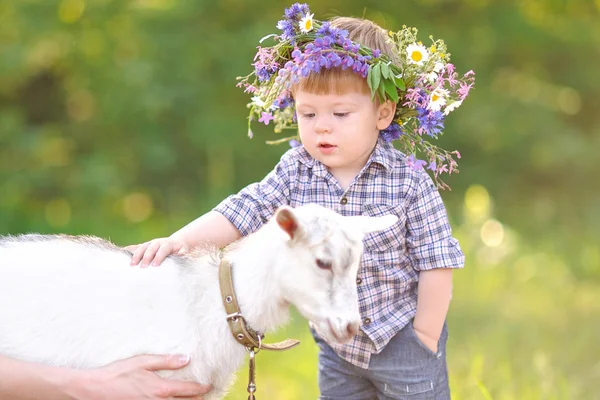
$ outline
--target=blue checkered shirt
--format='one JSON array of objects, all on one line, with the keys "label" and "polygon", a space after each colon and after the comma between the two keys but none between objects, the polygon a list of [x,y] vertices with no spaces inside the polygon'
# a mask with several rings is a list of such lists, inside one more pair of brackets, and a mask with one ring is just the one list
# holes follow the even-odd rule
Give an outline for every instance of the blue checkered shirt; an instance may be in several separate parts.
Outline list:
[{"label": "blue checkered shirt", "polygon": [[360,215],[379,216],[393,213],[400,219],[392,228],[367,235],[364,241],[365,249],[357,280],[359,308],[363,321],[359,334],[347,345],[330,344],[340,357],[361,368],[368,368],[371,354],[380,352],[395,334],[415,317],[419,271],[440,268],[461,268],[464,264],[464,255],[457,240],[453,237],[443,202],[429,175],[424,170],[416,171],[407,165],[406,156],[380,139],[366,164],[347,190],[343,190],[324,165],[311,157],[303,147],[291,149],[285,153],[274,169],[260,182],[251,184],[238,193],[227,198],[214,209],[230,220],[243,235],[248,235],[263,225],[281,205],[299,206],[308,203],[317,203],[348,216]]}]

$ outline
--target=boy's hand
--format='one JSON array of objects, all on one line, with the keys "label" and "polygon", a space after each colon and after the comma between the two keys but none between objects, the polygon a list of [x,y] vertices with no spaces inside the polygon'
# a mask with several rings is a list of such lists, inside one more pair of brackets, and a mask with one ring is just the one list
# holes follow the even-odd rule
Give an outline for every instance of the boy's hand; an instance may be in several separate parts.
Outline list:
[{"label": "boy's hand", "polygon": [[127,246],[126,249],[131,251],[134,253],[130,263],[131,266],[135,266],[141,263],[141,267],[146,267],[149,265],[156,266],[160,265],[167,256],[173,254],[181,254],[186,252],[189,250],[185,245],[185,244],[171,237],[164,238],[159,238],[137,245]]},{"label": "boy's hand", "polygon": [[424,345],[430,350],[434,353],[437,353],[438,349],[438,340],[440,339],[436,339],[419,330],[419,329],[413,326],[413,328],[414,332],[417,337],[422,343]]},{"label": "boy's hand", "polygon": [[210,391],[211,387],[193,382],[167,379],[158,376],[154,371],[163,370],[173,370],[181,368],[189,363],[189,357],[173,356],[143,355],[119,361],[102,368],[84,371],[84,378],[80,381],[82,385],[75,390],[76,398],[95,399],[110,399],[114,400],[123,399],[189,399],[202,400],[204,395]]}]

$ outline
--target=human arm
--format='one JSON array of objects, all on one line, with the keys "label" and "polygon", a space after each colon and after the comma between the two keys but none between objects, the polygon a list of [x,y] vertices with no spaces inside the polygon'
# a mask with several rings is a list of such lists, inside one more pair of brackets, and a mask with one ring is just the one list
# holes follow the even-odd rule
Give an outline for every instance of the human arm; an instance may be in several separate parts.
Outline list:
[{"label": "human arm", "polygon": [[419,274],[417,301],[417,309],[413,324],[414,332],[424,344],[433,351],[437,353],[437,346],[447,314],[452,294],[452,270],[464,267],[464,255],[457,240],[453,238],[445,207],[438,191],[431,179],[424,171],[417,175],[415,189],[407,210],[407,246],[413,267]]},{"label": "human arm", "polygon": [[149,265],[158,266],[169,254],[181,254],[186,252],[202,243],[211,243],[216,246],[221,247],[225,246],[242,237],[239,230],[224,216],[220,213],[215,211],[210,211],[198,218],[166,238],[160,238],[135,246],[129,246],[128,249],[132,250],[134,253],[130,263],[133,266],[141,263],[142,268]]},{"label": "human arm", "polygon": [[420,272],[418,290],[417,311],[413,322],[413,326],[415,333],[426,346],[436,353],[439,339],[448,310],[451,298],[452,288],[452,269],[434,269]]},{"label": "human arm", "polygon": [[168,399],[172,398],[202,400],[204,394],[208,393],[210,387],[192,382],[169,380],[160,377],[154,372],[160,370],[171,370],[181,368],[189,363],[189,358],[174,356],[143,355],[116,362],[102,368],[85,370],[68,369],[21,361],[0,355],[0,399],[23,400],[115,400]]}]

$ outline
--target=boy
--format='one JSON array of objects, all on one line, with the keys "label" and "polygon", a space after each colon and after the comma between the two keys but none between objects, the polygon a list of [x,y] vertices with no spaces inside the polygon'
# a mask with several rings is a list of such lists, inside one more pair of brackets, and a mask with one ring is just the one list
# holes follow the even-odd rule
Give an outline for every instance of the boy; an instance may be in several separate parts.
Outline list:
[{"label": "boy", "polygon": [[[452,237],[444,206],[435,185],[423,167],[427,163],[397,151],[388,141],[400,138],[410,152],[423,143],[434,176],[457,167],[451,155],[422,140],[422,132],[434,137],[440,132],[442,108],[446,114],[459,106],[472,84],[472,80],[458,81],[451,65],[442,63],[443,57],[415,42],[409,29],[392,36],[371,21],[353,18],[336,18],[324,23],[314,20],[305,4],[295,4],[288,8],[278,26],[283,32],[275,38],[280,42],[272,48],[260,48],[254,63],[256,79],[251,85],[246,77],[241,83],[254,95],[250,117],[266,124],[273,120],[278,131],[297,122],[301,145],[286,152],[273,171],[260,182],[252,184],[222,202],[214,209],[170,236],[135,246],[131,265],[158,265],[169,254],[186,252],[205,241],[224,246],[258,229],[281,204],[296,206],[310,202],[318,203],[345,215],[383,215],[391,212],[399,216],[399,222],[390,229],[367,236],[362,264],[357,279],[360,310],[363,320],[359,334],[347,345],[328,344],[312,329],[319,348],[319,385],[322,399],[358,400],[380,398],[449,399],[445,350],[447,335],[445,320],[451,296],[452,268],[463,268],[464,256],[457,241]],[[456,99],[444,84],[456,89]],[[411,135],[409,121],[417,125]],[[444,51],[443,42],[436,42]]]}]

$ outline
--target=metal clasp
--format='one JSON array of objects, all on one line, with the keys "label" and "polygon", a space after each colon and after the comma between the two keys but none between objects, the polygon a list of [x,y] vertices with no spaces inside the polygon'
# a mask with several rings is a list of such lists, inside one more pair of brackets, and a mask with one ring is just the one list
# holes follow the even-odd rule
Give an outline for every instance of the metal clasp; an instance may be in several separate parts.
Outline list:
[{"label": "metal clasp", "polygon": [[253,347],[249,351],[249,380],[247,390],[249,394],[248,400],[255,400],[254,394],[256,390],[255,377],[255,352]]},{"label": "metal clasp", "polygon": [[236,322],[238,318],[244,319],[240,312],[236,312],[227,315],[226,318],[227,321],[232,320],[230,321]]}]

